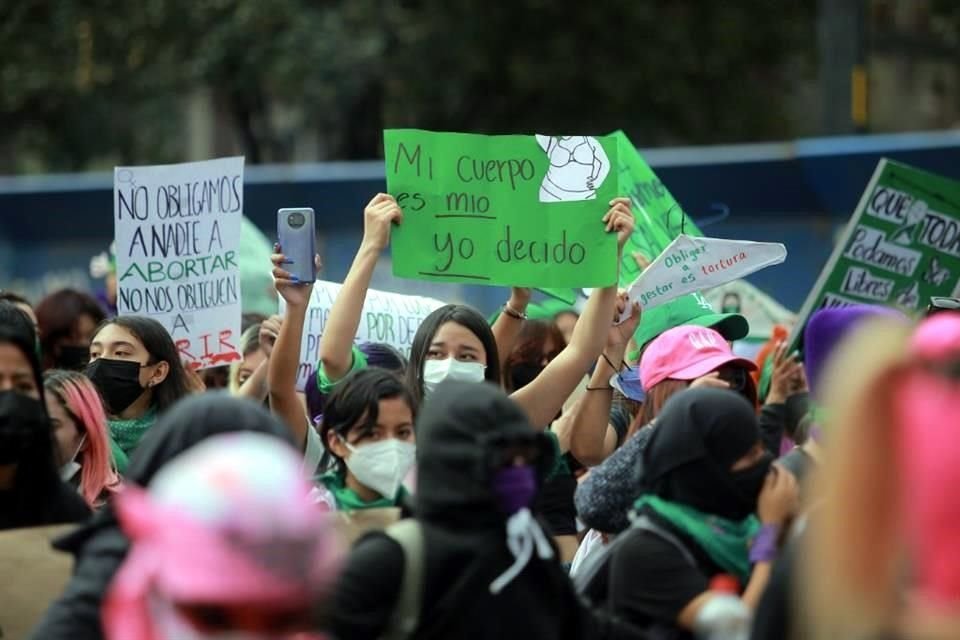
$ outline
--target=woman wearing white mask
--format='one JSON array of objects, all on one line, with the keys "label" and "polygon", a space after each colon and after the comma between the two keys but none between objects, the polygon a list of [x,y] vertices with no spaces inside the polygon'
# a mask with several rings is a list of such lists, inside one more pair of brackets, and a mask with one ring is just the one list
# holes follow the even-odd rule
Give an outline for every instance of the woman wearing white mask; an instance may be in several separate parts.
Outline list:
[{"label": "woman wearing white mask", "polygon": [[351,374],[338,385],[327,399],[320,429],[320,437],[333,461],[331,468],[317,478],[320,488],[314,497],[340,512],[403,506],[408,494],[402,483],[415,461],[415,438],[414,433],[415,403],[411,393],[395,374],[379,368],[370,368]]}]

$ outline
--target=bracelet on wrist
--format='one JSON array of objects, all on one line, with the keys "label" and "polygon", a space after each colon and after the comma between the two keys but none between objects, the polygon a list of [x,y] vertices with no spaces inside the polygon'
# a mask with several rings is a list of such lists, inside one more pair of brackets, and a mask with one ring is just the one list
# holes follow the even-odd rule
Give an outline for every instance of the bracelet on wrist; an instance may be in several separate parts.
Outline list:
[{"label": "bracelet on wrist", "polygon": [[766,524],[761,526],[760,530],[754,538],[749,554],[749,559],[752,565],[761,562],[772,562],[776,557],[778,548],[778,541],[780,530],[780,526],[775,524]]},{"label": "bracelet on wrist", "polygon": [[508,302],[503,305],[502,311],[508,316],[520,320],[527,320],[527,314],[519,311],[512,307],[509,302]]}]

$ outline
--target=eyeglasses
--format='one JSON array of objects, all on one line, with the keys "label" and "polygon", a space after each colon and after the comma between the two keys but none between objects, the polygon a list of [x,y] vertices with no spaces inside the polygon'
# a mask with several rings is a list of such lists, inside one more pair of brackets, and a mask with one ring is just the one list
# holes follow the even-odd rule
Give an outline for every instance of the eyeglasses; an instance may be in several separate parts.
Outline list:
[{"label": "eyeglasses", "polygon": [[926,316],[930,316],[945,311],[960,311],[960,299],[951,297],[931,297],[930,302],[926,310]]}]

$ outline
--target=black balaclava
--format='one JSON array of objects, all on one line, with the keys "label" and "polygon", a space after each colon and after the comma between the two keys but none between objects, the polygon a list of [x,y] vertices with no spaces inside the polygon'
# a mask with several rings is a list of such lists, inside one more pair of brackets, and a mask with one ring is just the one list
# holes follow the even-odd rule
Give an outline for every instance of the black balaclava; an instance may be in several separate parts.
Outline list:
[{"label": "black balaclava", "polygon": [[548,437],[532,428],[524,412],[500,389],[489,383],[443,382],[428,399],[418,418],[417,427],[417,516],[435,525],[466,530],[475,533],[492,528],[501,529],[506,519],[491,486],[497,452],[508,444],[527,444],[539,451],[536,467],[538,483],[542,483],[553,466],[554,452]]},{"label": "black balaclava", "polygon": [[756,510],[757,501],[773,457],[768,453],[755,465],[739,471],[730,471],[731,466],[750,451],[760,440],[758,423],[753,408],[742,396],[724,390],[695,388],[678,393],[668,401],[657,419],[657,426],[643,455],[643,488],[645,493],[651,493],[665,499],[692,507],[702,512],[740,521]]}]

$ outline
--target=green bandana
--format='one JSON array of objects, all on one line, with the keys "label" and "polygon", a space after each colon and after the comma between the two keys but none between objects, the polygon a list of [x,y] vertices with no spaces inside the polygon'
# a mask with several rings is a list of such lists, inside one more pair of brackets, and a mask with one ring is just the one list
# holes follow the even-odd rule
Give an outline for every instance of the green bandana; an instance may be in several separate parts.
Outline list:
[{"label": "green bandana", "polygon": [[146,432],[156,422],[156,411],[155,407],[150,407],[142,417],[128,420],[118,419],[108,419],[111,437],[121,450],[128,455],[132,453],[139,443],[142,437]]},{"label": "green bandana", "polygon": [[400,506],[401,501],[408,495],[407,489],[401,485],[393,501],[383,497],[369,502],[363,500],[351,489],[345,485],[345,473],[338,471],[331,471],[316,478],[328,490],[333,494],[338,510],[343,511],[352,511],[368,509],[387,508]]},{"label": "green bandana", "polygon": [[644,495],[635,503],[634,508],[639,511],[642,506],[648,508],[694,540],[720,568],[736,576],[744,586],[749,580],[751,569],[749,558],[749,547],[760,528],[760,521],[752,515],[739,522],[703,513],[690,507],[665,500],[653,495]]}]

